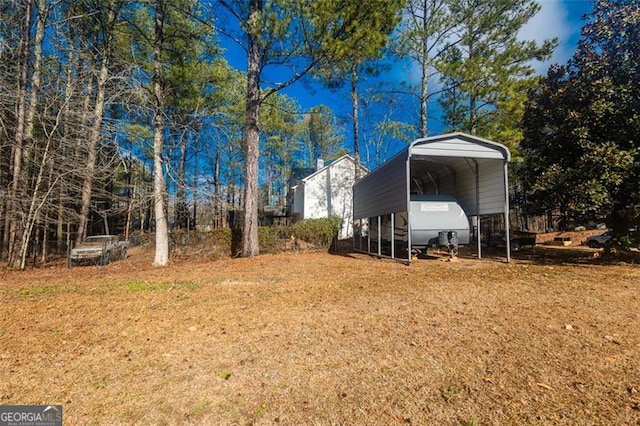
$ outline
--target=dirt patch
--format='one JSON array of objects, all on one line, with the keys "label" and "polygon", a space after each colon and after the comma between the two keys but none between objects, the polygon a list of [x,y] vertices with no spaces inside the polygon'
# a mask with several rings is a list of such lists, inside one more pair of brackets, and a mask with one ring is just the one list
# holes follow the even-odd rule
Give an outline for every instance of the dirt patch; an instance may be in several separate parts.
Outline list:
[{"label": "dirt patch", "polygon": [[411,266],[358,254],[294,253],[212,261],[205,256],[178,259],[166,268],[151,268],[152,253],[137,246],[126,259],[109,265],[66,269],[61,262],[42,269],[17,272],[0,269],[0,404],[63,404],[66,424],[363,424],[636,424],[640,423],[640,270],[628,260],[604,264],[589,250],[536,249],[522,252],[508,265],[500,252],[488,253],[484,260],[462,255],[456,263],[423,258]]}]

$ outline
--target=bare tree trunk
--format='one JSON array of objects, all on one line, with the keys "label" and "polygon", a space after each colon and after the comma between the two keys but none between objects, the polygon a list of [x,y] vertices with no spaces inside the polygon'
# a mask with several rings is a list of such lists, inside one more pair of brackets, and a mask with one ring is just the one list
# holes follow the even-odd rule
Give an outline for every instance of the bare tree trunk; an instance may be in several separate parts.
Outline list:
[{"label": "bare tree trunk", "polygon": [[195,156],[194,172],[192,194],[192,200],[193,208],[192,223],[191,225],[194,230],[197,225],[197,200],[199,177],[199,163],[198,159],[200,154],[200,150],[199,139],[196,139]]},{"label": "bare tree trunk", "polygon": [[273,195],[274,177],[273,178],[274,173],[272,169],[273,162],[273,158],[269,159],[267,158],[268,163],[266,166],[266,175],[267,195],[266,204],[271,206],[271,200]]},{"label": "bare tree trunk", "polygon": [[163,0],[157,0],[155,4],[155,20],[154,59],[153,89],[155,100],[154,131],[154,206],[156,226],[156,242],[154,266],[166,266],[169,261],[169,248],[168,227],[165,203],[165,195],[166,191],[163,170],[164,104],[164,96],[162,82],[161,57],[163,41],[163,27],[164,21]]},{"label": "bare tree trunk", "polygon": [[[260,74],[260,56],[258,35],[250,32],[248,46],[247,97],[246,107],[245,142],[245,159],[246,163],[244,197],[244,222],[242,256],[247,257],[257,256],[259,252],[258,227],[258,176],[259,142]],[[249,22],[256,20],[262,8],[262,0],[251,0],[249,6]]]},{"label": "bare tree trunk", "polygon": [[[64,106],[63,113],[63,136],[69,143],[72,139],[72,128],[77,125],[77,121],[72,118],[70,107],[70,101],[74,92],[74,70],[78,65],[77,55],[74,53],[73,49],[69,49],[67,57],[65,91],[65,98],[67,101]],[[58,197],[57,220],[56,224],[57,228],[56,232],[57,238],[57,250],[60,251],[64,247],[66,239],[64,232],[64,210],[67,192],[67,185],[61,184]],[[69,154],[73,153],[71,149],[64,147],[63,149]],[[73,151],[74,160],[77,158]]]},{"label": "bare tree trunk", "polygon": [[[42,249],[42,256],[41,261],[44,265],[46,262],[48,254],[48,230],[50,217],[49,210],[46,210],[44,220],[43,226]],[[54,162],[50,160],[49,164],[49,168],[47,180],[50,185],[54,180],[53,176],[54,172]]]},{"label": "bare tree trunk", "polygon": [[[19,262],[19,268],[23,270],[26,265],[26,261],[29,243],[35,226],[39,219],[40,211],[50,195],[57,181],[49,182],[47,189],[40,200],[40,194],[43,183],[45,172],[47,165],[50,160],[50,151],[52,142],[52,138],[51,134],[56,133],[53,130],[47,140],[39,167],[33,191],[27,216],[26,217],[24,230],[22,234],[21,248]],[[59,125],[60,113],[59,112],[56,122],[56,127]]]},{"label": "bare tree trunk", "polygon": [[64,246],[65,239],[64,232],[64,206],[66,190],[65,189],[65,184],[60,186],[58,201],[57,212],[56,230],[57,242],[56,246],[58,251],[62,250]]},{"label": "bare tree trunk", "polygon": [[[101,58],[96,90],[96,97],[91,127],[88,140],[87,151],[87,156],[82,188],[81,209],[79,220],[78,231],[76,237],[76,242],[82,241],[87,235],[87,227],[89,215],[93,181],[95,174],[96,157],[98,144],[101,138],[102,125],[104,116],[106,84],[109,77],[109,62],[111,37],[111,33],[108,32]],[[107,15],[107,24],[111,25],[115,18],[113,10],[110,9]]]},{"label": "bare tree trunk", "polygon": [[[134,199],[136,191],[137,182],[134,182],[133,189],[128,189],[129,193],[127,210],[127,214],[125,230],[125,241],[128,241],[130,237],[130,232],[132,224],[132,219],[134,207]],[[131,179],[129,177],[129,188],[131,183]]]},{"label": "bare tree trunk", "polygon": [[181,131],[180,142],[180,154],[178,168],[178,177],[174,217],[175,225],[179,228],[188,228],[189,217],[186,199],[186,174],[185,170],[186,166],[187,144],[186,128]]},{"label": "bare tree trunk", "polygon": [[30,25],[33,0],[27,0],[25,3],[25,14],[22,27],[22,37],[19,49],[20,66],[19,85],[19,91],[13,152],[12,161],[12,179],[8,197],[9,202],[7,212],[7,216],[8,226],[4,227],[7,231],[6,234],[8,250],[8,264],[12,265],[16,257],[18,251],[15,246],[17,237],[17,233],[20,227],[20,215],[18,203],[21,187],[23,154],[25,135],[25,120],[27,104],[27,84],[29,64]]},{"label": "bare tree trunk", "polygon": [[33,140],[35,114],[38,106],[38,98],[41,81],[42,58],[43,42],[45,34],[46,23],[48,16],[47,0],[37,0],[38,17],[37,21],[35,38],[34,43],[34,48],[33,71],[31,81],[31,87],[30,100],[25,122],[25,138],[27,142]]},{"label": "bare tree trunk", "polygon": [[[33,145],[34,123],[36,111],[38,107],[38,96],[41,83],[42,63],[42,55],[43,43],[48,12],[46,0],[37,0],[37,7],[38,12],[34,44],[33,69],[30,83],[31,89],[29,95],[29,102],[24,121],[24,134],[21,157],[21,162],[30,157],[29,150],[34,149]],[[26,252],[27,248],[24,244],[28,245],[32,230],[28,230],[29,234],[27,239],[23,238],[27,231],[21,222],[21,226],[15,232],[13,253]],[[23,269],[24,260],[19,264],[16,256],[11,263],[15,266],[19,266]],[[18,178],[17,182],[21,181]]]},{"label": "bare tree trunk", "polygon": [[[25,269],[28,251],[36,226],[40,224],[41,212],[47,201],[55,189],[58,182],[66,173],[58,174],[54,179],[54,165],[50,155],[53,150],[54,139],[57,134],[65,110],[65,106],[59,109],[55,119],[54,126],[46,132],[47,136],[39,164],[37,175],[35,179],[28,211],[24,221],[24,228],[21,233],[20,252],[20,256],[15,265],[21,269]],[[43,241],[43,262],[46,258],[46,250],[48,218],[48,213],[47,211],[45,221]],[[34,250],[34,263],[37,255],[37,244]],[[69,97],[65,98],[65,104],[69,102],[70,93],[66,93]],[[34,149],[33,157],[35,160],[37,154]],[[36,229],[36,237],[39,233]],[[44,24],[42,30],[44,32]]]},{"label": "bare tree trunk", "polygon": [[[221,220],[221,222],[225,214],[223,207],[223,202],[222,197],[220,191],[220,181],[219,183],[220,175],[220,159],[219,161],[220,151],[219,144],[217,144],[216,147],[213,172],[214,172],[214,209],[216,221]],[[223,223],[220,227],[224,227]]]}]

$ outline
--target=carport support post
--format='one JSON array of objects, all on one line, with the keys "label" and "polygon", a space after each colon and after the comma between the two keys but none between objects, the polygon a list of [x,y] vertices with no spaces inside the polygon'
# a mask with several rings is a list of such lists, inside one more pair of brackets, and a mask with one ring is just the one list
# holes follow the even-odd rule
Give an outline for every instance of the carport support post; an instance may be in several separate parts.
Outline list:
[{"label": "carport support post", "polygon": [[392,213],[391,216],[391,258],[395,259],[395,213]]},{"label": "carport support post", "polygon": [[381,254],[381,216],[377,216],[377,253],[379,257]]},{"label": "carport support post", "polygon": [[482,259],[481,238],[481,230],[480,207],[480,193],[479,166],[477,160],[474,159],[475,167],[475,174],[476,196],[476,208],[477,236],[476,234],[477,239],[477,243],[478,259]]},{"label": "carport support post", "polygon": [[411,170],[410,166],[411,158],[411,148],[414,144],[411,144],[408,149],[408,153],[406,162],[405,166],[406,190],[406,206],[405,210],[407,215],[407,237],[408,259],[408,264],[410,265],[412,261],[412,244],[411,229],[410,194]]},{"label": "carport support post", "polygon": [[476,234],[477,239],[477,243],[478,259],[482,259],[481,239],[481,222],[479,213],[476,217],[477,231],[477,236]]},{"label": "carport support post", "polygon": [[510,235],[509,212],[509,195],[508,172],[508,166],[507,161],[503,161],[504,185],[505,191],[504,189],[505,202],[504,213],[505,227],[506,249],[507,261],[509,264],[511,260],[510,245]]}]

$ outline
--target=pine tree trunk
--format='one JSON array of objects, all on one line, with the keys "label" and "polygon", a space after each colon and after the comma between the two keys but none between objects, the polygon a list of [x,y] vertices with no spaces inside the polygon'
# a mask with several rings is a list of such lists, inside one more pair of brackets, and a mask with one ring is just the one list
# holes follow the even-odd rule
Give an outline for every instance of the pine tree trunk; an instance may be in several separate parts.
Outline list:
[{"label": "pine tree trunk", "polygon": [[469,99],[470,97],[469,110],[470,118],[469,131],[471,135],[476,135],[477,129],[477,118],[476,103],[476,99],[474,94],[470,94]]},{"label": "pine tree trunk", "polygon": [[166,190],[163,171],[164,105],[164,93],[162,85],[161,52],[162,54],[164,14],[162,0],[158,0],[155,4],[155,20],[154,59],[153,91],[155,99],[155,113],[153,122],[154,128],[154,202],[156,245],[153,266],[166,266],[169,262],[169,246],[168,227],[165,203]]},{"label": "pine tree trunk", "polygon": [[[421,65],[421,76],[420,99],[420,137],[424,138],[428,137],[428,128],[427,124],[428,116],[427,104],[428,92],[428,68],[426,58],[424,55]],[[427,53],[423,54],[427,56]]]},{"label": "pine tree trunk", "polygon": [[355,181],[359,180],[360,176],[360,158],[359,135],[358,99],[358,93],[357,88],[358,76],[356,66],[353,64],[351,72],[351,89],[353,124],[354,151],[355,169]]},{"label": "pine tree trunk", "polygon": [[[259,252],[258,227],[258,171],[259,149],[259,118],[260,96],[259,84],[260,72],[259,40],[256,34],[249,32],[247,84],[246,119],[245,130],[245,159],[246,163],[244,197],[244,222],[242,256],[247,257],[257,256]],[[257,18],[262,6],[261,0],[250,0],[249,22],[253,22]]]},{"label": "pine tree trunk", "polygon": [[[476,135],[477,129],[477,117],[476,104],[477,99],[476,94],[477,93],[475,85],[478,83],[473,83],[472,87],[469,94],[469,133],[472,135]],[[473,34],[469,38],[469,42],[468,49],[469,51],[468,58],[470,62],[476,57],[475,44],[473,41]]]},{"label": "pine tree trunk", "polygon": [[[429,52],[427,44],[428,40],[425,39],[422,45],[421,71],[420,104],[420,137],[425,138],[428,136],[428,111],[427,107],[428,91],[428,62]],[[421,20],[422,26],[422,33],[426,34],[430,33],[428,29],[430,16],[429,11],[429,5],[427,1],[422,2],[423,7]]]}]

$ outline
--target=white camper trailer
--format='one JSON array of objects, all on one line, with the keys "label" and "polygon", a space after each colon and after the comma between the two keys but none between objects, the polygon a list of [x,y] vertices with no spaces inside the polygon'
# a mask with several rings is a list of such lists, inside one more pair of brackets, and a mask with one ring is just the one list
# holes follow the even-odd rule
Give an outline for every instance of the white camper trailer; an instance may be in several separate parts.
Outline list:
[{"label": "white camper trailer", "polygon": [[442,232],[455,232],[458,244],[463,245],[469,244],[469,221],[463,209],[458,203],[454,197],[449,195],[425,195],[411,194],[410,199],[410,208],[411,238],[413,247],[426,247],[439,245],[439,238]]}]

